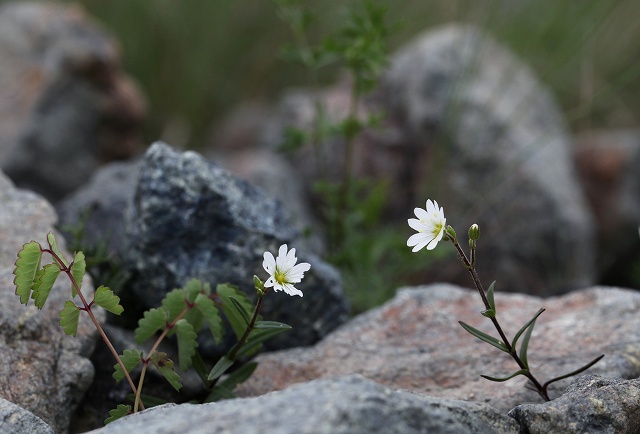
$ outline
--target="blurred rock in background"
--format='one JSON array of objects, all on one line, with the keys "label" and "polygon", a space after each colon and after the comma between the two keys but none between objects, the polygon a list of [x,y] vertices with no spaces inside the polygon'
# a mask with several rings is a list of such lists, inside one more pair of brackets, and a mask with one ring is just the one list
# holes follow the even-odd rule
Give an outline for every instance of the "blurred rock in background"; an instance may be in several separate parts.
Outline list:
[{"label": "blurred rock in background", "polygon": [[0,129],[0,166],[18,186],[35,190],[54,202],[82,185],[101,164],[110,161],[128,158],[144,149],[139,132],[146,112],[144,99],[131,79],[121,68],[117,43],[78,7],[52,3],[14,2],[0,6]]}]

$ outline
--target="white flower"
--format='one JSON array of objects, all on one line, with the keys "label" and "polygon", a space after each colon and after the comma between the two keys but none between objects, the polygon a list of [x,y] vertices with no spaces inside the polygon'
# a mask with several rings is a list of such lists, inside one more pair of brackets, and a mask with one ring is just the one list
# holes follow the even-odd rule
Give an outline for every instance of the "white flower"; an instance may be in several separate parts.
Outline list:
[{"label": "white flower", "polygon": [[414,211],[416,218],[408,219],[409,226],[419,232],[410,237],[407,242],[407,246],[413,246],[412,252],[416,252],[425,247],[429,250],[434,249],[439,241],[443,238],[445,229],[446,221],[444,214],[443,208],[439,207],[436,201],[426,200],[426,210],[421,208],[415,208]]},{"label": "white flower", "polygon": [[302,292],[292,285],[298,283],[304,278],[304,273],[310,269],[310,264],[306,263],[301,263],[296,265],[297,259],[295,256],[295,247],[288,251],[286,244],[280,246],[277,259],[269,252],[264,253],[263,267],[270,276],[264,284],[265,287],[273,287],[275,291],[283,291],[292,296],[295,295],[303,296]]}]

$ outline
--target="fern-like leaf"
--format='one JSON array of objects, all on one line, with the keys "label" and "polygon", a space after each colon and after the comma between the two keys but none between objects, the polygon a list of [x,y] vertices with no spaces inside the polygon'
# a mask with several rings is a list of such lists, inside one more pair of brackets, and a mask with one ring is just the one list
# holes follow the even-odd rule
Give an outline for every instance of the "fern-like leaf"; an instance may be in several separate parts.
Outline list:
[{"label": "fern-like leaf", "polygon": [[57,264],[52,263],[44,266],[38,273],[34,283],[32,296],[38,309],[42,309],[46,301],[55,282],[61,271]]},{"label": "fern-like leaf", "polygon": [[159,330],[163,329],[167,325],[166,316],[167,314],[163,308],[153,308],[143,314],[143,318],[140,319],[134,334],[134,338],[137,343],[141,344],[152,336]]},{"label": "fern-like leaf", "polygon": [[[223,299],[222,307],[226,317],[227,317],[237,338],[240,339],[247,326],[244,315],[241,314],[236,306],[237,303],[243,306],[244,310],[248,312],[253,310],[253,307],[246,296],[240,292],[238,288],[229,284],[219,284],[216,289],[217,293]],[[235,304],[231,299],[235,299]]]},{"label": "fern-like leaf", "polygon": [[186,305],[185,301],[186,297],[185,291],[182,289],[175,289],[166,294],[162,302],[161,308],[165,310],[168,314],[167,319],[168,322],[171,322],[185,309]]},{"label": "fern-like leaf", "polygon": [[184,319],[180,319],[175,325],[177,332],[177,337],[180,368],[183,372],[191,366],[193,357],[195,353],[197,345],[197,336],[191,324]]},{"label": "fern-like leaf", "polygon": [[26,305],[31,297],[31,293],[37,273],[40,268],[42,253],[40,244],[35,241],[23,245],[22,249],[18,252],[18,256],[13,273],[15,275],[14,282],[16,289],[15,294],[20,297],[20,302]]},{"label": "fern-like leaf", "polygon": [[120,298],[113,293],[108,287],[100,286],[96,291],[94,296],[94,300],[95,304],[116,315],[120,315],[125,309],[119,304]]},{"label": "fern-like leaf", "polygon": [[183,289],[184,289],[184,294],[189,303],[194,303],[197,296],[201,293],[210,294],[210,286],[206,283],[205,283],[198,279],[190,279],[186,284]]},{"label": "fern-like leaf", "polygon": [[175,389],[179,391],[182,386],[179,375],[175,371],[173,368],[175,363],[167,357],[166,353],[156,351],[152,354],[151,359],[152,362],[165,378]]},{"label": "fern-like leaf", "polygon": [[[126,349],[120,357],[127,371],[130,372],[138,366],[142,361],[142,353],[136,350]],[[114,372],[112,376],[118,382],[125,378],[125,375],[123,370],[119,363],[114,364]]]},{"label": "fern-like leaf", "polygon": [[67,301],[64,306],[63,310],[59,313],[60,321],[60,325],[64,331],[67,335],[71,335],[75,337],[77,333],[80,311],[78,307],[71,301]]},{"label": "fern-like leaf", "polygon": [[126,416],[131,413],[131,406],[122,404],[119,404],[116,409],[113,409],[109,411],[109,415],[110,415],[104,422],[105,425],[113,421],[123,417]]},{"label": "fern-like leaf", "polygon": [[212,300],[205,294],[201,293],[196,297],[195,302],[196,307],[206,321],[209,327],[209,329],[216,343],[219,344],[222,342],[223,332],[223,323],[219,311]]},{"label": "fern-like leaf", "polygon": [[[77,285],[77,287],[81,289],[86,269],[86,264],[84,252],[80,251],[75,254],[72,267],[71,268],[71,273]],[[76,287],[72,283],[72,297],[76,297],[77,293]]]}]

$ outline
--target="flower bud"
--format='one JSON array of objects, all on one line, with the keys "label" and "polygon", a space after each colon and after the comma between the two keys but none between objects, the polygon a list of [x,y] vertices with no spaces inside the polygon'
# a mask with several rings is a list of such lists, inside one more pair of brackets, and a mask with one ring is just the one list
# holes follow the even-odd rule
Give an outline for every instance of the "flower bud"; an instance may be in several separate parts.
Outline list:
[{"label": "flower bud", "polygon": [[478,225],[476,224],[472,224],[468,231],[468,235],[469,239],[473,241],[477,241],[479,238],[480,234],[480,230]]},{"label": "flower bud", "polygon": [[449,225],[447,225],[445,231],[446,235],[447,235],[453,240],[457,239],[456,238],[456,234],[453,228]]},{"label": "flower bud", "polygon": [[253,277],[253,281],[255,288],[257,291],[259,297],[261,297],[265,295],[264,284],[255,274]]}]

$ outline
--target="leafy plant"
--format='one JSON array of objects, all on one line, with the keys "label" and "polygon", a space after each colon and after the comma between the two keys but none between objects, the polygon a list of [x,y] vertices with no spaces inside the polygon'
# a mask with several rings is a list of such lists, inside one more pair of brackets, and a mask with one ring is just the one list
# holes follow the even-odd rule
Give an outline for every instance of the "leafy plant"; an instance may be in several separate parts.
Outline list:
[{"label": "leafy plant", "polygon": [[[518,370],[505,376],[497,377],[481,375],[485,379],[497,382],[503,382],[520,375],[527,377],[530,385],[545,401],[549,401],[548,388],[552,383],[578,374],[588,369],[605,356],[601,355],[582,367],[567,374],[556,377],[542,384],[537,379],[531,371],[528,361],[528,348],[531,335],[537,319],[545,310],[540,308],[537,313],[521,327],[510,341],[497,320],[497,309],[494,297],[495,281],[491,284],[485,293],[475,268],[477,240],[480,236],[480,229],[475,223],[468,230],[470,253],[469,258],[459,244],[454,229],[446,224],[443,208],[438,206],[436,201],[427,200],[425,209],[415,208],[414,213],[416,217],[408,220],[409,226],[418,232],[410,237],[407,241],[408,247],[413,247],[412,251],[416,252],[425,247],[429,250],[433,250],[442,239],[451,241],[458,253],[460,258],[470,275],[486,309],[481,314],[490,320],[498,333],[499,339],[475,328],[467,323],[460,321],[460,325],[468,332],[477,338],[508,354],[518,365]],[[522,340],[518,348],[518,341],[522,336]]]},{"label": "leafy plant", "polygon": [[[260,320],[259,315],[264,297],[272,286],[275,291],[282,290],[292,295],[303,295],[292,285],[300,281],[310,266],[306,263],[296,264],[295,249],[288,250],[286,245],[281,246],[277,261],[270,252],[265,253],[264,267],[271,277],[264,283],[255,275],[254,282],[258,296],[257,305],[253,308],[247,297],[231,284],[219,284],[214,293],[209,285],[196,279],[189,280],[185,286],[168,292],[159,307],[148,310],[140,320],[134,336],[138,344],[156,338],[147,354],[135,349],[126,349],[119,355],[102,328],[93,311],[94,306],[99,306],[112,314],[119,315],[124,311],[119,297],[110,289],[102,285],[96,289],[92,300],[88,301],[81,288],[87,266],[83,252],[77,252],[70,263],[64,258],[57,247],[54,235],[49,232],[45,248],[35,241],[25,244],[19,252],[14,271],[16,294],[25,306],[32,298],[37,308],[42,310],[59,274],[66,274],[71,284],[71,297],[60,312],[60,326],[67,335],[76,336],[81,312],[88,315],[117,362],[114,368],[113,378],[117,381],[127,380],[134,396],[134,406],[122,404],[110,411],[105,423],[145,408],[141,394],[148,366],[153,365],[174,389],[179,390],[182,386],[174,361],[157,348],[166,337],[175,336],[178,349],[178,364],[181,371],[193,367],[210,391],[205,401],[234,397],[233,389],[241,382],[247,379],[256,367],[255,363],[247,363],[221,381],[222,376],[237,363],[240,357],[254,354],[265,340],[290,329],[288,325],[273,321]],[[230,323],[238,341],[209,371],[204,361],[197,351],[197,333],[206,326],[216,342],[221,343],[224,331],[221,310]],[[131,371],[141,365],[141,371],[137,386],[130,375]],[[42,265],[45,252],[52,261]],[[80,305],[73,301],[78,296]]]}]

